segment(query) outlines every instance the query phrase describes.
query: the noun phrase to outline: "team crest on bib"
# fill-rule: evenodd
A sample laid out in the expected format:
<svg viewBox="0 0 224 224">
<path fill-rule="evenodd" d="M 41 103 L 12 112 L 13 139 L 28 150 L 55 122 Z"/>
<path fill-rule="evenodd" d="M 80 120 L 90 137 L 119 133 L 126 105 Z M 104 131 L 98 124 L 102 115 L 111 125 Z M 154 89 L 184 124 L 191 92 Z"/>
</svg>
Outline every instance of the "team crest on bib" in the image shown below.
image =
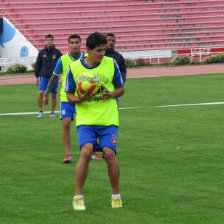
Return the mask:
<svg viewBox="0 0 224 224">
<path fill-rule="evenodd" d="M 116 144 L 117 139 L 115 135 L 112 135 L 112 137 L 111 141 L 113 145 L 117 145 Z"/>
</svg>

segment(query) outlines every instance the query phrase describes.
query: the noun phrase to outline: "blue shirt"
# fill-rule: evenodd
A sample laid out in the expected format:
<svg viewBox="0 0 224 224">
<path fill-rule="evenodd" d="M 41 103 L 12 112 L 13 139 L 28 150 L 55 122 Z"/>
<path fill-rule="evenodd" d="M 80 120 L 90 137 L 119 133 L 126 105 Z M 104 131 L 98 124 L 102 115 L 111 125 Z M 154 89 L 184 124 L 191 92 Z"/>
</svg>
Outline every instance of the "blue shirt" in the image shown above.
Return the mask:
<svg viewBox="0 0 224 224">
<path fill-rule="evenodd" d="M 62 62 L 61 58 L 59 58 L 53 72 L 53 74 L 57 75 L 57 76 L 61 74 L 62 70 Z"/>
</svg>

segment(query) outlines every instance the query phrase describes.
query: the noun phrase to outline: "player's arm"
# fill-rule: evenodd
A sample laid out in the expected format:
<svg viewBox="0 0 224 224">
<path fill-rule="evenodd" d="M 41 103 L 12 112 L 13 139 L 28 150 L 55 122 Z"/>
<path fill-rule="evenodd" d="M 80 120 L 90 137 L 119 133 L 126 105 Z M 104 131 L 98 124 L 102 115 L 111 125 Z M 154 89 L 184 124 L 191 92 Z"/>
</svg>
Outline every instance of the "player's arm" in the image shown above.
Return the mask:
<svg viewBox="0 0 224 224">
<path fill-rule="evenodd" d="M 69 67 L 67 74 L 65 88 L 65 92 L 67 93 L 67 97 L 69 101 L 76 104 L 78 103 L 82 103 L 82 102 L 91 98 L 91 95 L 87 92 L 84 94 L 80 94 L 77 90 L 76 88 L 76 84 L 75 82 L 71 71 Z M 78 95 L 79 96 L 75 96 L 75 92 L 77 91 Z"/>
<path fill-rule="evenodd" d="M 45 91 L 43 100 L 44 104 L 46 104 L 47 106 L 48 102 L 48 96 L 51 90 L 53 89 L 54 85 L 59 78 L 59 76 L 62 71 L 62 63 L 61 58 L 59 58 L 56 65 L 52 75 L 49 81 L 46 91 Z"/>
<path fill-rule="evenodd" d="M 37 57 L 34 71 L 36 79 L 36 82 L 35 82 L 37 86 L 39 85 L 40 77 L 40 72 L 42 64 L 41 54 L 39 51 L 38 56 L 39 57 Z"/>
<path fill-rule="evenodd" d="M 119 63 L 119 67 L 122 77 L 122 78 L 125 84 L 126 79 L 126 75 L 127 71 L 126 70 L 126 66 L 125 61 L 122 55 L 121 55 Z"/>
<path fill-rule="evenodd" d="M 86 92 L 85 94 L 79 94 L 78 92 L 78 97 L 73 94 L 75 93 L 67 92 L 67 97 L 69 101 L 76 104 L 84 102 L 86 100 L 90 99 L 91 97 L 90 93 Z"/>
<path fill-rule="evenodd" d="M 104 93 L 102 93 L 103 97 L 103 101 L 105 101 L 110 98 L 117 98 L 123 95 L 124 93 L 124 85 L 123 87 L 124 82 L 122 78 L 122 76 L 118 66 L 115 60 L 114 59 L 115 71 L 113 81 L 113 83 L 115 87 L 114 91 L 110 91 L 106 88 L 104 86 Z"/>
<path fill-rule="evenodd" d="M 43 100 L 44 104 L 46 104 L 47 106 L 48 102 L 48 97 L 50 92 L 53 88 L 54 84 L 55 84 L 59 77 L 59 76 L 53 73 L 49 81 L 46 91 L 45 91 Z"/>
<path fill-rule="evenodd" d="M 110 91 L 106 88 L 104 86 L 104 93 L 102 93 L 104 101 L 105 101 L 110 98 L 117 98 L 123 95 L 124 93 L 124 86 L 122 85 L 118 87 L 115 87 L 114 91 Z"/>
</svg>

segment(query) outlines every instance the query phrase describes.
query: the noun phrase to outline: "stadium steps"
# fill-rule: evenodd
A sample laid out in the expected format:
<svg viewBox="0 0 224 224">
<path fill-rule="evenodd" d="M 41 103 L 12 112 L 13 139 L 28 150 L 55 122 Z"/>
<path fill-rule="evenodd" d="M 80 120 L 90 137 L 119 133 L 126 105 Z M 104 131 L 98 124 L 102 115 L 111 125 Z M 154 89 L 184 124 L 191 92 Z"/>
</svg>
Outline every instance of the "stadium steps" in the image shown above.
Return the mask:
<svg viewBox="0 0 224 224">
<path fill-rule="evenodd" d="M 58 9 L 58 7 L 56 8 L 57 12 L 56 14 L 50 9 L 45 8 L 45 12 L 35 10 L 35 12 L 25 12 L 23 11 L 19 13 L 11 10 L 6 13 L 10 16 L 26 19 L 35 20 L 41 16 L 41 20 L 47 20 L 45 19 L 56 20 L 73 18 L 80 19 L 85 19 L 87 18 L 91 20 L 95 20 L 103 18 L 108 19 L 115 17 L 122 19 L 136 18 L 142 17 L 149 18 L 153 17 L 154 18 L 183 18 L 196 15 L 201 16 L 205 16 L 211 13 L 215 15 L 216 14 L 221 14 L 224 10 L 223 5 L 213 5 L 205 10 L 204 7 L 199 10 L 199 7 L 196 9 L 189 7 L 185 7 L 174 10 L 174 8 L 170 9 L 158 10 L 158 8 L 128 9 L 129 10 L 123 9 L 109 10 L 112 12 L 112 16 L 106 12 L 104 8 L 102 9 L 94 10 L 90 12 L 88 9 L 84 11 L 84 9 L 80 10 L 76 10 L 76 7 L 70 7 L 69 10 L 64 11 L 63 8 Z M 149 12 L 150 9 L 150 14 Z"/>
<path fill-rule="evenodd" d="M 74 33 L 80 34 L 84 42 L 86 37 L 92 32 L 99 31 L 103 33 L 114 32 L 118 41 L 116 46 L 124 51 L 137 48 L 141 50 L 152 49 L 162 49 L 185 48 L 189 46 L 219 46 L 222 42 L 224 27 L 224 1 L 216 1 L 206 0 L 198 2 L 191 0 L 170 1 L 160 0 L 154 2 L 154 0 L 133 0 L 128 2 L 124 0 L 105 1 L 99 0 L 85 0 L 81 1 L 67 0 L 54 0 L 34 2 L 30 0 L 9 1 L 3 0 L 0 7 L 5 10 L 5 16 L 17 26 L 22 27 L 21 32 L 29 33 L 33 40 L 39 41 L 38 48 L 42 48 L 44 44 L 43 36 L 51 32 L 55 37 L 55 42 L 56 46 L 67 50 L 67 37 Z"/>
<path fill-rule="evenodd" d="M 39 6 L 46 5 L 55 6 L 53 5 L 67 6 L 76 5 L 89 6 L 93 6 L 98 5 L 96 6 L 107 5 L 109 6 L 114 5 L 127 5 L 127 1 L 125 0 L 110 0 L 112 1 L 104 0 L 106 1 L 98 0 L 81 0 L 83 1 L 75 0 L 70 0 L 72 1 L 64 0 L 51 0 L 45 1 L 41 0 L 34 2 L 30 0 L 26 0 L 20 1 L 14 0 L 8 1 L 10 0 L 2 0 L 1 4 L 6 5 L 12 4 L 16 6 L 15 7 L 23 5 L 30 5 L 35 6 L 33 5 Z M 129 0 L 128 5 L 133 4 L 131 5 L 145 4 L 150 6 L 150 7 L 154 6 L 158 8 L 159 7 L 163 8 L 164 7 L 168 7 L 172 6 L 179 7 L 183 6 L 185 7 L 212 6 L 214 3 L 221 4 L 224 2 L 221 0 L 205 0 L 198 2 L 200 1 L 190 0 L 173 1 L 157 0 L 150 0 Z"/>
<path fill-rule="evenodd" d="M 163 25 L 174 24 L 180 27 L 186 26 L 186 24 L 191 24 L 195 22 L 196 21 L 202 23 L 206 23 L 215 21 L 220 20 L 220 21 L 224 21 L 224 13 L 223 15 L 201 16 L 186 18 L 182 18 L 178 19 L 174 18 L 168 18 L 166 19 L 162 18 L 156 19 L 158 18 L 147 18 L 129 19 L 128 21 L 124 20 L 116 19 L 112 19 L 104 21 L 96 20 L 98 21 L 90 21 L 86 20 L 82 21 L 76 19 L 73 21 L 58 21 L 56 24 L 49 21 L 42 22 L 36 22 L 38 21 L 32 22 L 26 22 L 26 24 L 22 27 L 27 28 L 32 27 L 33 29 L 37 29 L 46 27 L 48 28 L 52 26 L 52 24 L 54 28 L 69 27 L 69 26 L 80 27 L 99 26 L 97 27 L 108 26 L 112 26 L 115 24 L 119 26 L 127 25 L 131 26 L 132 25 L 151 24 L 152 26 L 155 25 Z"/>
<path fill-rule="evenodd" d="M 133 35 L 137 32 L 138 32 L 138 38 L 142 37 L 143 38 L 144 37 L 149 39 L 158 37 L 159 38 L 164 35 L 164 37 L 170 37 L 168 36 L 175 37 L 183 37 L 181 38 L 188 37 L 195 37 L 220 35 L 224 35 L 224 27 L 222 26 L 210 26 L 212 27 L 207 27 L 205 31 L 202 27 L 200 32 L 200 29 L 196 27 L 197 28 L 192 28 L 188 30 L 182 30 L 182 31 L 174 29 L 173 32 L 168 29 L 162 29 L 164 30 L 156 29 L 149 29 L 140 31 L 136 29 L 136 30 L 129 31 L 129 30 L 117 32 L 118 35 L 117 40 L 123 41 L 121 40 L 126 39 L 133 39 Z M 69 29 L 68 31 L 64 31 L 63 33 L 60 33 L 52 31 L 52 34 L 57 34 L 57 40 L 67 40 L 67 36 L 71 33 Z M 83 36 L 87 36 L 90 32 L 83 32 Z M 35 35 L 34 33 L 34 38 L 39 38 Z M 39 41 L 43 39 L 41 35 Z"/>
<path fill-rule="evenodd" d="M 2 7 L 6 10 L 9 9 L 8 15 L 17 16 L 15 15 L 21 16 L 30 15 L 37 16 L 41 14 L 43 16 L 40 18 L 57 13 L 57 15 L 64 14 L 68 14 L 74 17 L 85 17 L 92 16 L 99 17 L 104 15 L 107 16 L 118 16 L 122 17 L 128 15 L 132 15 L 132 13 L 140 15 L 143 14 L 162 17 L 166 18 L 171 16 L 179 18 L 187 14 L 191 14 L 198 13 L 205 14 L 219 12 L 223 12 L 223 4 L 219 5 L 214 4 L 208 8 L 205 8 L 201 6 L 197 8 L 188 7 L 176 8 L 157 8 L 153 7 L 151 8 L 147 5 L 139 5 L 141 6 L 135 5 L 130 5 L 128 10 L 124 7 L 117 8 L 113 5 L 109 7 L 97 7 L 89 9 L 89 7 L 66 6 L 66 7 L 61 6 L 47 7 L 43 7 L 39 8 L 35 6 L 31 8 L 27 7 L 16 8 L 13 5 L 7 8 Z"/>
<path fill-rule="evenodd" d="M 67 25 L 69 26 L 64 26 L 64 25 L 57 27 L 58 26 L 51 27 L 52 32 L 54 30 L 65 31 L 69 29 L 73 31 L 75 27 L 75 31 L 82 32 L 82 29 L 85 29 L 87 33 L 88 32 L 92 32 L 95 30 L 101 30 L 101 32 L 106 31 L 104 32 L 109 32 L 111 31 L 116 32 L 124 30 L 129 31 L 135 30 L 136 31 L 147 30 L 147 29 L 162 30 L 177 31 L 175 30 L 183 31 L 187 29 L 197 28 L 198 29 L 206 30 L 206 26 L 204 25 L 211 26 L 212 26 L 212 24 L 220 25 L 220 27 L 224 27 L 223 25 L 223 21 L 217 20 L 215 21 L 194 22 L 188 23 L 171 24 L 169 23 L 159 23 L 151 24 L 153 23 L 135 24 L 118 24 L 109 27 L 104 25 L 100 26 L 97 25 L 87 26 L 84 27 L 83 25 L 74 27 Z M 49 26 L 44 27 L 42 26 L 35 30 L 31 29 L 33 28 L 29 28 L 23 29 L 26 31 L 33 32 L 37 31 L 42 32 L 44 33 L 49 32 Z"/>
<path fill-rule="evenodd" d="M 168 40 L 178 40 L 175 42 L 182 42 L 185 38 L 185 40 L 189 40 L 189 35 L 193 35 L 194 33 L 195 37 L 194 38 L 199 40 L 200 42 L 204 39 L 205 40 L 209 40 L 210 41 L 205 41 L 204 43 L 200 43 L 200 45 L 208 45 L 208 43 L 212 44 L 217 45 L 217 43 L 220 43 L 219 46 L 221 45 L 220 41 L 219 41 L 215 44 L 215 41 L 214 36 L 218 39 L 223 39 L 222 35 L 224 30 L 224 27 L 220 25 L 221 26 L 214 26 L 216 27 L 211 26 L 206 28 L 207 32 L 205 31 L 204 27 L 192 27 L 182 28 L 178 30 L 177 31 L 178 28 L 173 27 L 173 33 L 168 33 L 172 36 L 168 38 L 166 32 L 170 32 L 171 30 L 172 29 L 166 27 L 166 24 L 162 30 L 154 29 L 148 29 L 147 33 L 149 34 L 145 39 L 151 40 L 155 39 L 155 44 L 151 43 L 150 49 L 151 48 L 155 49 L 158 45 L 155 37 L 154 39 L 150 33 L 164 32 L 162 33 L 161 33 L 162 39 L 160 36 L 160 39 L 166 42 Z M 70 35 L 73 30 L 68 30 L 68 28 L 60 28 L 56 29 L 52 29 L 51 32 L 54 35 L 60 35 L 60 33 L 64 33 L 63 34 L 62 36 L 66 36 L 66 37 L 63 42 L 67 42 L 67 36 Z M 140 27 L 136 25 L 135 30 L 132 25 L 130 30 L 129 28 L 124 34 L 124 32 L 122 28 L 120 28 L 120 35 L 125 34 L 130 34 L 132 30 L 133 35 L 137 32 L 138 32 L 140 36 Z M 120 38 L 118 43 L 117 41 L 117 48 L 125 50 L 127 50 L 131 47 L 123 47 L 121 43 L 125 41 L 126 38 L 123 36 L 124 38 Z M 170 46 L 171 50 L 172 49 L 178 45 L 176 44 L 175 44 L 167 42 L 166 46 Z M 86 36 L 90 33 L 95 31 L 95 27 L 90 27 L 88 32 L 86 32 L 85 36 Z M 183 44 L 177 46 L 179 47 L 177 48 L 181 47 L 190 46 L 189 42 L 188 44 L 184 45 Z M 142 32 L 142 36 L 145 36 L 146 31 L 144 30 L 145 26 L 144 25 Z M 218 37 L 217 33 L 218 29 L 223 29 L 219 32 L 222 34 Z M 180 35 L 181 32 L 182 36 L 175 39 L 175 35 Z M 46 32 L 48 31 L 42 29 L 38 32 L 43 33 L 41 32 Z M 203 30 L 203 34 L 197 31 L 201 30 L 199 29 Z M 143 50 L 147 49 L 145 48 L 147 47 L 143 46 Z M 138 45 L 141 46 L 141 40 Z M 164 44 L 159 46 L 158 48 L 165 45 Z M 85 39 L 86 38 L 82 38 L 84 43 Z M 129 37 L 128 42 L 130 42 L 130 38 Z M 185 36 L 183 36 L 183 35 L 185 31 Z M 65 35 L 66 33 L 67 31 L 67 35 Z M 139 35 L 138 38 L 136 39 L 139 39 Z M 194 26 L 194 24 L 191 25 Z M 149 49 L 149 47 L 146 48 Z M 213 36 L 212 34 L 213 31 Z"/>
</svg>

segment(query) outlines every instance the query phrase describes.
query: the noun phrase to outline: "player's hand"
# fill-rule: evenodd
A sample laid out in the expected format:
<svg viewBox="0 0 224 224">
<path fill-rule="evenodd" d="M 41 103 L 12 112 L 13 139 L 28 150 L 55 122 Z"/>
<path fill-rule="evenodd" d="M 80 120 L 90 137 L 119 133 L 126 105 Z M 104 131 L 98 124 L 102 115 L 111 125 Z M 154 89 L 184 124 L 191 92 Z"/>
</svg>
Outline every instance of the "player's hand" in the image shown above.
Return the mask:
<svg viewBox="0 0 224 224">
<path fill-rule="evenodd" d="M 48 97 L 44 97 L 43 100 L 44 104 L 47 105 L 48 105 L 49 102 Z"/>
<path fill-rule="evenodd" d="M 83 94 L 82 95 L 78 89 L 77 90 L 79 103 L 83 103 L 82 102 L 90 99 L 93 95 L 88 92 L 86 92 Z"/>
<path fill-rule="evenodd" d="M 110 91 L 104 86 L 103 85 L 104 91 L 102 94 L 102 97 L 103 101 L 101 102 L 104 102 L 109 99 L 112 98 L 113 98 L 113 92 Z"/>
<path fill-rule="evenodd" d="M 40 77 L 36 78 L 36 83 L 34 83 L 38 86 L 39 86 L 40 78 L 38 78 Z"/>
</svg>

